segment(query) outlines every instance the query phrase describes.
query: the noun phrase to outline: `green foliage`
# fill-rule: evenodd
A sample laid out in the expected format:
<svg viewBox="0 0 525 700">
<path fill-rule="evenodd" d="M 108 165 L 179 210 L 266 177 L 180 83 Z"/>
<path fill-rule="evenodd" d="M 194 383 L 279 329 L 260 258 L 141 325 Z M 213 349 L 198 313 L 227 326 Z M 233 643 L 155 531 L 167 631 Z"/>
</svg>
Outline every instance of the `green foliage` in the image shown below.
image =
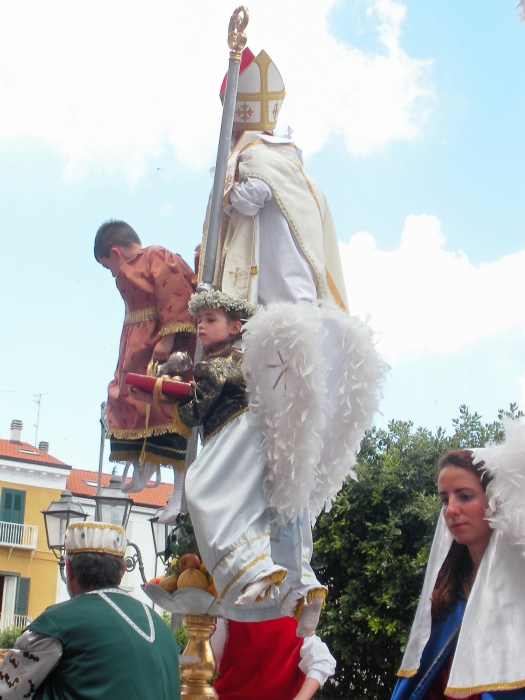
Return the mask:
<svg viewBox="0 0 525 700">
<path fill-rule="evenodd" d="M 3 629 L 0 633 L 0 649 L 12 649 L 16 647 L 16 641 L 18 637 L 22 634 L 23 628 L 15 625 Z"/>
<path fill-rule="evenodd" d="M 405 647 L 422 586 L 425 568 L 440 506 L 436 490 L 436 463 L 440 455 L 451 449 L 480 446 L 503 439 L 501 421 L 483 424 L 480 416 L 463 405 L 459 410 L 459 417 L 453 421 L 454 433 L 448 438 L 441 427 L 434 433 L 422 428 L 415 429 L 412 422 L 392 421 L 386 430 L 373 428 L 362 442 L 357 468 L 359 482 L 348 480 L 328 513 L 321 515 L 315 528 L 313 565 L 319 577 L 329 588 L 327 604 L 322 614 L 318 631 L 337 660 L 337 672 L 316 697 L 332 700 L 351 697 L 372 700 L 387 700 L 391 695 L 397 669 Z M 508 411 L 498 413 L 515 418 L 523 416 L 513 403 Z"/>
<path fill-rule="evenodd" d="M 181 629 L 171 629 L 179 646 L 181 654 L 187 645 L 189 637 L 187 633 L 183 622 Z M 162 611 L 162 617 L 165 623 L 171 628 L 171 614 L 166 611 Z"/>
</svg>

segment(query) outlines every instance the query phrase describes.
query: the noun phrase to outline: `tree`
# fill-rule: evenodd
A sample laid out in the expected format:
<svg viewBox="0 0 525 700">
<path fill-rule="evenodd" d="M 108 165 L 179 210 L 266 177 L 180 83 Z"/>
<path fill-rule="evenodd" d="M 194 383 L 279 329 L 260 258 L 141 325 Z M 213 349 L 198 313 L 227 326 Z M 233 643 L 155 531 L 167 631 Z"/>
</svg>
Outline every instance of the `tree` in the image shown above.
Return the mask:
<svg viewBox="0 0 525 700">
<path fill-rule="evenodd" d="M 422 587 L 426 563 L 440 507 L 436 489 L 436 462 L 441 454 L 451 449 L 480 446 L 503 439 L 502 421 L 485 424 L 477 413 L 472 414 L 464 404 L 453 422 L 454 434 L 449 438 L 440 427 L 434 434 L 425 428 L 414 429 L 413 422 L 391 421 L 387 430 L 374 428 L 366 436 L 362 444 L 357 467 L 359 482 L 349 480 L 344 486 L 329 512 L 321 515 L 314 530 L 314 567 L 319 577 L 329 588 L 326 608 L 322 614 L 318 630 L 338 661 L 336 675 L 327 682 L 319 697 L 328 700 L 353 697 L 374 700 L 386 700 L 390 697 Z M 508 412 L 500 411 L 498 416 L 523 417 L 523 413 L 513 403 Z"/>
</svg>

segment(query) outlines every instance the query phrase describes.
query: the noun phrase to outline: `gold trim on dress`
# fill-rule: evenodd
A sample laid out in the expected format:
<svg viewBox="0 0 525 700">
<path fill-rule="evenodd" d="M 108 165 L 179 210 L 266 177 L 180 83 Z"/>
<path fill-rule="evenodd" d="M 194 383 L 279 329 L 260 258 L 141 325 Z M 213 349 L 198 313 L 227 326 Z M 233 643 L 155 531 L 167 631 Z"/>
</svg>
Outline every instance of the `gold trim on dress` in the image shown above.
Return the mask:
<svg viewBox="0 0 525 700">
<path fill-rule="evenodd" d="M 229 589 L 235 584 L 238 579 L 242 577 L 246 572 L 260 561 L 271 556 L 267 553 L 263 553 L 247 564 L 241 569 L 235 575 L 226 585 L 222 592 L 218 597 L 219 604 L 221 603 Z"/>
<path fill-rule="evenodd" d="M 332 295 L 337 304 L 342 310 L 347 311 L 346 307 L 334 282 L 327 268 L 325 268 L 325 272 L 327 281 L 327 284 Z"/>
<path fill-rule="evenodd" d="M 126 439 L 135 440 L 148 437 L 163 435 L 170 433 L 175 433 L 181 435 L 174 427 L 173 423 L 170 422 L 149 428 L 135 429 L 125 429 L 109 428 L 106 434 L 106 438 L 113 437 L 122 440 Z M 187 437 L 186 435 L 182 435 L 182 437 Z"/>
<path fill-rule="evenodd" d="M 195 325 L 189 322 L 178 322 L 180 323 L 169 324 L 162 327 L 159 331 L 160 336 L 168 335 L 172 333 L 188 333 L 195 334 L 196 332 Z"/>
<path fill-rule="evenodd" d="M 191 436 L 192 430 L 183 422 L 178 410 L 180 401 L 177 401 L 173 406 L 171 410 L 173 423 L 172 424 L 176 432 L 184 437 L 188 438 Z"/>
<path fill-rule="evenodd" d="M 203 439 L 203 444 L 206 444 L 211 437 L 212 437 L 235 418 L 247 411 L 248 411 L 248 407 L 245 407 L 229 416 L 227 420 L 215 429 Z"/>
<path fill-rule="evenodd" d="M 315 599 L 322 599 L 322 609 L 325 605 L 325 601 L 327 594 L 327 589 L 323 587 L 317 587 L 311 589 L 307 591 L 306 598 L 307 604 L 309 604 Z"/>
<path fill-rule="evenodd" d="M 210 573 L 211 576 L 215 570 L 226 558 L 240 547 L 251 543 L 265 537 L 269 537 L 270 533 L 266 532 L 240 542 L 223 555 L 217 562 L 213 567 Z"/>
<path fill-rule="evenodd" d="M 299 598 L 296 606 L 293 612 L 293 616 L 299 623 L 302 613 L 305 603 L 304 597 L 300 597 L 302 598 Z"/>
<path fill-rule="evenodd" d="M 136 323 L 150 321 L 155 321 L 159 319 L 157 308 L 155 307 L 148 307 L 145 308 L 126 313 L 124 320 L 124 326 L 130 325 Z"/>
<path fill-rule="evenodd" d="M 410 670 L 399 669 L 397 673 L 397 676 L 407 678 L 413 677 L 417 672 L 419 670 L 419 666 L 418 668 Z"/>
<path fill-rule="evenodd" d="M 150 452 L 146 449 L 144 457 L 144 463 L 148 463 L 160 466 L 172 467 L 177 471 L 184 471 L 185 463 L 185 459 L 178 459 L 174 460 L 168 456 L 160 456 Z M 116 456 L 110 455 L 109 460 L 110 462 L 119 463 L 132 462 L 136 461 L 138 462 L 137 451 L 119 451 Z M 169 449 L 164 447 L 162 449 L 164 450 Z M 184 451 L 176 451 L 181 453 Z"/>
<path fill-rule="evenodd" d="M 286 577 L 287 573 L 286 568 L 269 575 L 260 580 L 265 583 L 274 584 L 278 587 L 280 587 Z M 255 599 L 255 602 L 261 602 L 265 600 L 270 595 L 271 591 L 271 587 L 269 587 Z"/>
<path fill-rule="evenodd" d="M 498 691 L 511 690 L 525 688 L 525 679 L 508 683 L 504 682 L 487 684 L 469 687 L 447 687 L 445 690 L 445 695 L 454 694 L 461 694 L 470 695 L 492 691 Z"/>
</svg>

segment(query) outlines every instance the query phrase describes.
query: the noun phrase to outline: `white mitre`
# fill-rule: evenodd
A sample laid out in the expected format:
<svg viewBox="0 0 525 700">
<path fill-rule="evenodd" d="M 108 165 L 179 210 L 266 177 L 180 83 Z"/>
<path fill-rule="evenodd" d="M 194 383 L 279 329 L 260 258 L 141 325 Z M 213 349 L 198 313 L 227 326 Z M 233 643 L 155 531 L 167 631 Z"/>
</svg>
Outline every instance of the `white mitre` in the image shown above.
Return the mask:
<svg viewBox="0 0 525 700">
<path fill-rule="evenodd" d="M 77 522 L 69 525 L 66 531 L 65 542 L 65 546 L 66 554 L 71 554 L 91 552 L 105 553 L 120 557 L 124 557 L 127 544 L 127 540 L 124 528 L 120 526 L 106 523 L 96 522 Z"/>
</svg>

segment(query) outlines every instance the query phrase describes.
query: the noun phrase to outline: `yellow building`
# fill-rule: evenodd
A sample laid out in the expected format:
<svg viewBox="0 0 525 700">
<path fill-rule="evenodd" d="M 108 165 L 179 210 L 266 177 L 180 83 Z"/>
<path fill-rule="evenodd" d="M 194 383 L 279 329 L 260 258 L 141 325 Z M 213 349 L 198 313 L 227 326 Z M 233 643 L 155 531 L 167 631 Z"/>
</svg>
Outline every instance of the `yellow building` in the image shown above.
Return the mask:
<svg viewBox="0 0 525 700">
<path fill-rule="evenodd" d="M 10 440 L 0 439 L 0 629 L 14 624 L 25 626 L 28 619 L 33 619 L 48 606 L 56 602 L 58 586 L 58 571 L 57 560 L 47 547 L 45 528 L 42 513 L 52 501 L 59 500 L 61 492 L 66 488 L 66 483 L 71 467 L 49 455 L 47 443 L 40 443 L 38 448 L 21 440 L 22 421 L 12 421 Z"/>
</svg>

